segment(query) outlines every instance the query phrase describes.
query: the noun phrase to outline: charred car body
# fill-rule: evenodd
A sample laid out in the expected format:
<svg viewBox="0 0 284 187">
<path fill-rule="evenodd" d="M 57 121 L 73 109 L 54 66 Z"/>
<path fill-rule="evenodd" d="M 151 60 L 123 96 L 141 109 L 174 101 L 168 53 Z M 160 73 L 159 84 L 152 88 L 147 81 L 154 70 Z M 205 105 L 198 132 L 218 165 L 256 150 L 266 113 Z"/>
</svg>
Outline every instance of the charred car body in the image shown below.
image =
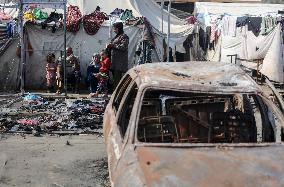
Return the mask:
<svg viewBox="0 0 284 187">
<path fill-rule="evenodd" d="M 148 64 L 135 67 L 126 74 L 113 94 L 105 112 L 104 121 L 104 132 L 107 148 L 110 178 L 112 186 L 215 186 L 284 186 L 284 148 L 281 142 L 283 121 L 283 115 L 273 102 L 268 99 L 256 83 L 245 73 L 235 65 L 222 63 L 189 62 L 185 63 L 170 63 Z"/>
</svg>

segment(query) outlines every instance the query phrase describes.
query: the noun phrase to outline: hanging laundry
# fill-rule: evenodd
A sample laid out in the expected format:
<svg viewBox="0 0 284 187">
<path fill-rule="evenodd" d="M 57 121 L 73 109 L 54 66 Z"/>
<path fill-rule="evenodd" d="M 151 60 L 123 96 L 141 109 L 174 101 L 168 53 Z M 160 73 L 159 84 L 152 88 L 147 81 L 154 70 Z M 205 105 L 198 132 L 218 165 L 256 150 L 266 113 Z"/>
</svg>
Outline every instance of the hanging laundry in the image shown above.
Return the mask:
<svg viewBox="0 0 284 187">
<path fill-rule="evenodd" d="M 34 9 L 33 12 L 34 18 L 37 20 L 44 20 L 48 18 L 49 17 L 47 12 L 43 12 L 42 10 L 38 9 Z"/>
<path fill-rule="evenodd" d="M 221 18 L 217 16 L 218 17 L 212 17 L 210 22 L 211 26 L 210 41 L 210 43 L 212 43 L 218 39 L 220 35 L 220 30 L 218 26 L 219 25 L 220 25 Z"/>
<path fill-rule="evenodd" d="M 225 16 L 224 18 L 223 16 L 222 23 L 222 32 L 224 36 L 230 36 L 235 37 L 236 35 L 236 27 L 237 17 L 233 16 Z"/>
<path fill-rule="evenodd" d="M 262 17 L 249 17 L 248 20 L 248 31 L 252 31 L 253 32 L 255 36 L 259 36 L 261 25 L 262 21 Z"/>
<path fill-rule="evenodd" d="M 98 11 L 94 11 L 94 12 L 88 15 L 85 15 L 83 18 L 83 25 L 85 30 L 87 34 L 91 35 L 95 35 L 97 33 L 101 26 L 104 21 L 108 19 L 108 17 L 106 13 Z"/>
<path fill-rule="evenodd" d="M 206 51 L 208 49 L 209 45 L 211 32 L 211 28 L 210 27 L 206 27 L 205 30 L 201 28 L 199 30 L 199 45 L 203 51 Z"/>
<path fill-rule="evenodd" d="M 188 24 L 194 24 L 198 21 L 197 20 L 195 16 L 190 16 L 185 19 L 186 20 Z"/>
<path fill-rule="evenodd" d="M 122 21 L 125 21 L 134 17 L 133 14 L 132 10 L 130 10 L 126 9 L 122 14 L 120 18 Z"/>
<path fill-rule="evenodd" d="M 110 13 L 111 16 L 118 17 L 120 18 L 124 11 L 125 10 L 121 9 L 116 8 L 113 12 Z"/>
<path fill-rule="evenodd" d="M 11 20 L 12 18 L 13 17 L 8 14 L 4 12 L 0 12 L 0 22 L 5 21 Z"/>
<path fill-rule="evenodd" d="M 242 16 L 244 17 L 237 17 L 236 26 L 237 27 L 242 27 L 247 25 L 248 23 L 248 17 L 246 16 Z"/>
<path fill-rule="evenodd" d="M 270 32 L 274 30 L 277 24 L 277 19 L 276 17 L 266 16 L 264 17 L 262 17 L 261 28 L 260 34 L 262 35 L 266 35 L 270 33 Z"/>
<path fill-rule="evenodd" d="M 62 14 L 55 12 L 51 12 L 51 13 L 45 21 L 41 23 L 42 27 L 42 29 L 45 29 L 46 28 L 48 23 L 54 22 L 54 25 L 52 27 L 52 32 L 54 33 L 56 30 L 56 24 L 61 21 L 63 21 L 63 14 Z"/>
<path fill-rule="evenodd" d="M 129 19 L 125 21 L 125 24 L 129 26 L 135 26 L 142 25 L 144 22 L 144 18 L 142 17 L 136 17 Z"/>
<path fill-rule="evenodd" d="M 27 21 L 32 21 L 32 23 L 35 19 L 32 11 L 28 10 L 30 11 L 25 12 L 24 15 L 24 19 Z"/>
<path fill-rule="evenodd" d="M 72 32 L 78 32 L 80 29 L 80 25 L 82 17 L 82 15 L 78 6 L 70 6 L 68 7 L 67 20 L 67 31 Z"/>
</svg>

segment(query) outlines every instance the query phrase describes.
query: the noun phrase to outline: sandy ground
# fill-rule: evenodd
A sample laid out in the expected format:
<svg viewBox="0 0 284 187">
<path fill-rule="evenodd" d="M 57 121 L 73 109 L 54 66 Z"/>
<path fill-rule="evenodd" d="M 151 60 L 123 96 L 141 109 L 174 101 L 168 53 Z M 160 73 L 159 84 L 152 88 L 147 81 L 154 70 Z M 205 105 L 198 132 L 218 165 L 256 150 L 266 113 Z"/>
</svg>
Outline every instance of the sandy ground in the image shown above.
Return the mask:
<svg viewBox="0 0 284 187">
<path fill-rule="evenodd" d="M 0 187 L 7 187 L 15 186 L 24 187 L 78 187 L 109 186 L 108 181 L 108 175 L 106 153 L 105 146 L 102 138 L 95 135 L 61 136 L 51 136 L 47 135 L 42 137 L 35 137 L 31 135 L 19 136 L 21 135 L 14 135 L 0 134 Z"/>
</svg>

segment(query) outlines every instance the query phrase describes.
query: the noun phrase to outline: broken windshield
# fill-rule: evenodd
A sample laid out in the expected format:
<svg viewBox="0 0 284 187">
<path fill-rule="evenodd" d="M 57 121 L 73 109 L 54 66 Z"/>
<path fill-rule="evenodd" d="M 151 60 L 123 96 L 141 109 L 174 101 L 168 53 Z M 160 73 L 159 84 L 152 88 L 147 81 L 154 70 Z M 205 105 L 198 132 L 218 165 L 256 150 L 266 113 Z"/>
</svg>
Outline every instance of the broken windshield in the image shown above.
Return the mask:
<svg viewBox="0 0 284 187">
<path fill-rule="evenodd" d="M 137 133 L 137 138 L 139 142 L 152 143 L 250 143 L 275 142 L 276 130 L 275 120 L 276 118 L 269 108 L 260 97 L 254 94 L 212 94 L 196 93 L 150 89 L 145 92 L 140 112 Z"/>
</svg>

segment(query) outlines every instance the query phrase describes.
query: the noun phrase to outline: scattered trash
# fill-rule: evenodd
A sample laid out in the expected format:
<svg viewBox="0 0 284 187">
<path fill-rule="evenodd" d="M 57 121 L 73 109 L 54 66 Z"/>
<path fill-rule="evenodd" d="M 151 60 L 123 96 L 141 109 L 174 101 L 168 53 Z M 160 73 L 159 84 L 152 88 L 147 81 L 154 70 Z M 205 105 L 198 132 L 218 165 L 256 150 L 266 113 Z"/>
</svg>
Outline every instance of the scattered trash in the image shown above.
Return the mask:
<svg viewBox="0 0 284 187">
<path fill-rule="evenodd" d="M 39 96 L 35 94 L 29 93 L 24 97 L 25 102 L 26 101 L 35 101 L 43 99 Z"/>
<path fill-rule="evenodd" d="M 0 103 L 1 108 L 0 113 L 0 133 L 21 133 L 32 134 L 36 136 L 46 133 L 54 134 L 55 133 L 62 135 L 72 134 L 97 133 L 101 132 L 103 119 L 103 115 L 107 102 L 108 101 L 102 98 L 82 99 L 45 99 L 35 94 L 28 93 L 25 97 L 19 99 L 8 107 L 3 105 L 7 103 L 7 102 Z"/>
</svg>

